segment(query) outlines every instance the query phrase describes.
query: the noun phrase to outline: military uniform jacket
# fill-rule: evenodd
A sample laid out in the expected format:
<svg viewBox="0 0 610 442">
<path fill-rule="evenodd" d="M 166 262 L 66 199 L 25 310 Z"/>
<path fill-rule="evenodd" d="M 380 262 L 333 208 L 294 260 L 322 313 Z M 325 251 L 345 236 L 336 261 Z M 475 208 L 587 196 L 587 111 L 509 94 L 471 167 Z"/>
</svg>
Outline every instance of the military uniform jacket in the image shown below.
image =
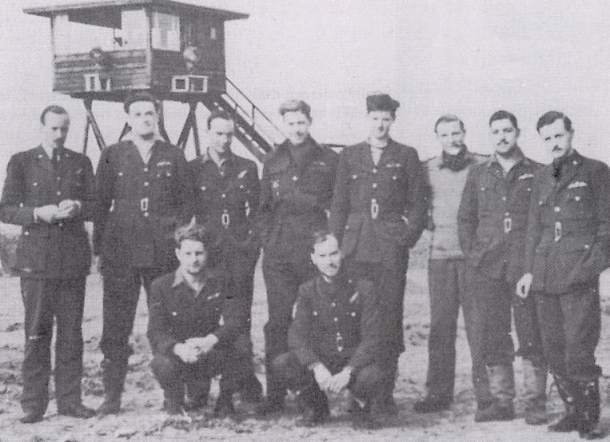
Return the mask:
<svg viewBox="0 0 610 442">
<path fill-rule="evenodd" d="M 43 148 L 39 147 L 13 155 L 9 161 L 5 185 L 0 203 L 0 220 L 5 223 L 22 225 L 22 233 L 17 244 L 16 268 L 22 276 L 36 278 L 76 278 L 88 274 L 91 262 L 91 252 L 87 233 L 84 227 L 84 221 L 91 219 L 94 213 L 95 199 L 93 170 L 90 161 L 85 155 L 63 148 L 59 155 L 58 167 L 54 168 L 51 161 Z M 81 204 L 80 213 L 74 218 L 51 224 L 34 221 L 34 208 L 51 204 L 58 204 L 65 199 L 78 200 Z"/>
<path fill-rule="evenodd" d="M 197 222 L 205 226 L 218 237 L 225 251 L 248 251 L 252 249 L 257 250 L 257 245 L 254 222 L 259 207 L 260 188 L 257 167 L 254 162 L 231 153 L 223 165 L 222 171 L 218 166 L 207 154 L 188 162 L 194 188 L 194 206 L 192 211 L 197 218 Z"/>
<path fill-rule="evenodd" d="M 410 248 L 417 242 L 425 226 L 427 212 L 426 185 L 422 167 L 416 149 L 391 141 L 385 148 L 376 166 L 373 161 L 369 144 L 365 142 L 344 149 L 340 157 L 329 223 L 330 228 L 341 242 L 344 255 L 363 262 L 381 262 L 397 255 L 391 251 L 400 248 Z"/>
<path fill-rule="evenodd" d="M 97 195 L 99 203 L 95 221 L 94 250 L 102 257 L 102 269 L 104 273 L 120 274 L 134 268 L 166 268 L 170 270 L 175 267 L 173 233 L 178 223 L 188 222 L 192 201 L 192 185 L 189 180 L 186 160 L 181 150 L 165 142 L 157 141 L 153 146 L 149 161 L 146 165 L 132 141 L 124 141 L 109 147 L 102 152 L 97 171 Z"/>
<path fill-rule="evenodd" d="M 283 143 L 265 159 L 261 184 L 261 194 L 259 218 L 259 227 L 266 256 L 296 262 L 301 262 L 304 250 L 309 250 L 312 232 L 327 226 L 326 212 L 330 206 L 335 179 L 338 155 L 331 149 L 318 145 L 311 137 L 308 142 L 314 144 L 308 156 L 304 158 L 300 166 L 294 161 L 289 150 L 289 140 Z"/>
<path fill-rule="evenodd" d="M 179 270 L 160 277 L 154 281 L 151 288 L 151 297 L 149 301 L 149 320 L 147 334 L 153 352 L 167 355 L 172 354 L 175 343 L 181 343 L 192 337 L 204 337 L 211 333 L 215 335 L 219 340 L 216 346 L 224 346 L 231 345 L 239 335 L 239 331 L 246 319 L 246 308 L 242 299 L 233 296 L 231 289 L 227 287 L 225 279 L 222 273 L 216 272 L 210 273 L 204 286 L 200 292 L 196 293 L 184 280 Z"/>
<path fill-rule="evenodd" d="M 523 156 L 510 170 L 506 176 L 493 154 L 488 160 L 471 168 L 466 181 L 458 213 L 458 232 L 460 243 L 468 264 L 487 276 L 515 283 L 523 273 L 523 268 L 528 211 L 532 195 L 534 174 L 540 168 L 539 164 Z"/>
<path fill-rule="evenodd" d="M 553 164 L 546 166 L 540 170 L 534 183 L 534 193 L 530 207 L 525 258 L 525 271 L 533 274 L 533 290 L 559 294 L 567 292 L 573 285 L 590 282 L 596 278 L 608 265 L 608 251 L 610 243 L 610 173 L 607 165 L 599 161 L 583 157 L 575 151 L 561 168 L 560 176 L 558 180 L 553 176 Z"/>
<path fill-rule="evenodd" d="M 381 350 L 380 325 L 381 320 L 373 287 L 369 281 L 351 282 L 342 277 L 333 284 L 327 283 L 320 275 L 300 286 L 294 312 L 294 317 L 289 330 L 288 343 L 290 350 L 294 352 L 301 363 L 306 366 L 316 362 L 321 362 L 325 365 L 334 367 L 349 365 L 355 368 L 361 368 L 375 361 L 378 357 Z"/>
</svg>

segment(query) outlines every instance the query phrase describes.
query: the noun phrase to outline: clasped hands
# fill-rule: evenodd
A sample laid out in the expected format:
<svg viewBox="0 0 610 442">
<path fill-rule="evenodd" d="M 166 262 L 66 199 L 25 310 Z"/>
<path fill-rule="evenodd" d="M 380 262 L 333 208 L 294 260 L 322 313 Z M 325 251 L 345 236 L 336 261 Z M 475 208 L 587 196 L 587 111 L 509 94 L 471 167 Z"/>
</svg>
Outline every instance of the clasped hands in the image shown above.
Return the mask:
<svg viewBox="0 0 610 442">
<path fill-rule="evenodd" d="M 36 219 L 50 224 L 59 221 L 61 221 L 75 217 L 80 212 L 81 204 L 79 201 L 67 199 L 62 201 L 57 205 L 52 204 L 34 208 L 34 215 Z"/>
<path fill-rule="evenodd" d="M 173 352 L 177 356 L 185 363 L 193 363 L 197 361 L 199 357 L 208 353 L 214 346 L 218 342 L 218 338 L 214 334 L 210 334 L 204 337 L 195 337 L 187 339 L 184 343 L 178 343 L 174 345 Z"/>
<path fill-rule="evenodd" d="M 321 363 L 316 363 L 312 369 L 316 380 L 322 390 L 331 393 L 339 393 L 348 386 L 351 377 L 352 369 L 350 366 L 346 366 L 342 371 L 334 375 Z"/>
</svg>

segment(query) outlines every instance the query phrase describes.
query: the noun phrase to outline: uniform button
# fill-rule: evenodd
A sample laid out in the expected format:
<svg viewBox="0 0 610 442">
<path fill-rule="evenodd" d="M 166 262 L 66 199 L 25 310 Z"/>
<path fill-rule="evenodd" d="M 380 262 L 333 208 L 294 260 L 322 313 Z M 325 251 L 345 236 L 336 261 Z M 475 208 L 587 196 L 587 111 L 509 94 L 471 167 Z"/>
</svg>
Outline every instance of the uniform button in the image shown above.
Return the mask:
<svg viewBox="0 0 610 442">
<path fill-rule="evenodd" d="M 63 221 L 62 223 L 61 221 L 58 225 L 60 226 L 58 227 L 63 227 L 64 225 Z"/>
<path fill-rule="evenodd" d="M 33 182 L 32 186 L 33 185 L 35 187 L 39 186 L 38 185 L 38 182 Z"/>
<path fill-rule="evenodd" d="M 56 178 L 57 181 L 60 181 L 61 179 L 60 175 L 59 177 L 58 175 Z"/>
<path fill-rule="evenodd" d="M 506 196 L 504 196 L 500 199 L 502 199 L 502 201 L 506 201 L 507 200 Z"/>
<path fill-rule="evenodd" d="M 206 189 L 206 186 L 201 186 L 200 190 L 201 189 L 203 191 L 207 190 Z"/>
<path fill-rule="evenodd" d="M 581 200 L 581 197 L 578 195 L 574 197 L 575 201 L 577 201 L 577 202 Z"/>
<path fill-rule="evenodd" d="M 336 303 L 334 302 L 332 302 L 331 305 L 331 307 L 336 307 Z"/>
<path fill-rule="evenodd" d="M 504 216 L 505 215 L 507 217 L 511 214 L 509 212 L 505 212 Z"/>
<path fill-rule="evenodd" d="M 578 161 L 577 160 L 573 160 L 572 164 L 575 165 L 579 164 L 578 163 Z"/>
<path fill-rule="evenodd" d="M 172 314 L 172 316 L 177 316 L 177 312 L 173 311 Z"/>
<path fill-rule="evenodd" d="M 554 209 L 555 212 L 560 212 L 561 210 L 562 209 L 558 206 L 555 206 Z"/>
<path fill-rule="evenodd" d="M 296 175 L 292 177 L 293 182 L 294 181 L 297 181 L 298 179 L 298 178 Z"/>
<path fill-rule="evenodd" d="M 143 216 L 144 214 L 144 217 L 149 217 L 149 212 L 144 212 Z"/>
<path fill-rule="evenodd" d="M 334 322 L 338 322 L 338 318 L 336 317 L 334 317 L 333 320 Z"/>
<path fill-rule="evenodd" d="M 61 191 L 57 191 L 56 193 L 59 197 L 62 193 Z"/>
<path fill-rule="evenodd" d="M 351 312 L 351 316 L 354 317 L 356 316 L 356 312 Z"/>
<path fill-rule="evenodd" d="M 221 196 L 222 198 L 226 198 L 226 194 L 223 193 Z"/>
<path fill-rule="evenodd" d="M 373 168 L 372 172 L 375 174 L 376 174 L 378 170 L 376 169 L 378 168 Z"/>
<path fill-rule="evenodd" d="M 149 186 L 149 182 L 144 182 L 144 186 L 147 187 Z"/>
<path fill-rule="evenodd" d="M 146 167 L 142 170 L 144 170 L 144 172 L 148 172 L 148 167 Z"/>
<path fill-rule="evenodd" d="M 375 188 L 373 189 L 377 188 L 377 183 L 372 183 L 372 188 Z"/>
<path fill-rule="evenodd" d="M 30 234 L 30 232 L 29 231 L 25 231 L 24 234 L 25 236 L 29 236 Z"/>
<path fill-rule="evenodd" d="M 585 244 L 584 247 L 584 248 L 588 250 L 590 247 L 590 245 L 589 244 Z"/>
<path fill-rule="evenodd" d="M 118 176 L 121 177 L 123 176 L 123 172 L 118 172 Z"/>
</svg>

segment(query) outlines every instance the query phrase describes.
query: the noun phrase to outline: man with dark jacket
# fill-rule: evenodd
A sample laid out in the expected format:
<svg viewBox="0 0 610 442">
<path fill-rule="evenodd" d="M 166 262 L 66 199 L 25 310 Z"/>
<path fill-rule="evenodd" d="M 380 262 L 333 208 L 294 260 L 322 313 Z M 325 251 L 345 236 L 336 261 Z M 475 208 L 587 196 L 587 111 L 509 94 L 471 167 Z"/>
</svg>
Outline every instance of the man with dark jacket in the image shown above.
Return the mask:
<svg viewBox="0 0 610 442">
<path fill-rule="evenodd" d="M 23 390 L 21 401 L 24 414 L 20 422 L 33 423 L 42 420 L 48 404 L 48 385 L 51 372 L 51 348 L 54 318 L 58 327 L 55 348 L 55 394 L 59 414 L 83 418 L 91 417 L 96 413 L 81 404 L 82 357 L 83 353 L 82 322 L 86 276 L 90 272 L 91 254 L 84 222 L 93 217 L 95 201 L 93 170 L 89 158 L 64 147 L 70 121 L 66 110 L 58 106 L 49 106 L 43 110 L 40 118 L 43 138 L 40 146 L 14 155 L 10 159 L 0 206 L 0 221 L 22 226 L 22 233 L 18 242 L 16 267 L 21 277 L 21 289 L 25 312 L 25 355 L 23 365 Z"/>
<path fill-rule="evenodd" d="M 402 318 L 409 250 L 418 240 L 425 225 L 427 209 L 425 192 L 426 188 L 422 165 L 414 148 L 400 144 L 390 138 L 390 131 L 399 103 L 386 94 L 367 96 L 367 109 L 370 126 L 369 140 L 344 149 L 340 157 L 329 222 L 329 227 L 339 240 L 351 274 L 359 274 L 371 279 L 380 297 L 380 305 L 384 319 L 384 332 L 390 345 L 386 354 L 389 376 L 379 403 L 379 410 L 393 414 L 398 411 L 392 395 L 397 374 L 398 359 L 404 348 Z"/>
<path fill-rule="evenodd" d="M 466 132 L 463 122 L 457 116 L 448 114 L 440 117 L 435 124 L 435 134 L 442 147 L 441 155 L 428 160 L 425 164 L 428 186 L 429 214 L 428 225 L 431 235 L 428 265 L 428 281 L 430 301 L 430 331 L 428 341 L 428 371 L 426 383 L 427 393 L 425 398 L 415 403 L 414 410 L 420 414 L 448 409 L 453 399 L 455 381 L 457 321 L 461 305 L 472 362 L 472 377 L 478 409 L 484 409 L 492 402 L 485 365 L 481 350 L 482 339 L 480 314 L 476 300 L 466 284 L 466 266 L 458 237 L 457 214 L 462 193 L 470 167 L 483 162 L 486 157 L 470 152 L 464 142 Z"/>
<path fill-rule="evenodd" d="M 152 280 L 174 269 L 176 265 L 172 236 L 178 222 L 187 221 L 192 203 L 192 195 L 186 161 L 181 150 L 159 139 L 157 132 L 158 112 L 156 99 L 148 93 L 137 93 L 127 98 L 124 105 L 131 131 L 128 139 L 111 146 L 104 150 L 99 161 L 96 178 L 98 206 L 94 234 L 94 251 L 100 255 L 104 285 L 103 314 L 103 331 L 100 345 L 104 356 L 103 365 L 104 401 L 99 411 L 103 414 L 114 414 L 120 412 L 120 401 L 131 351 L 128 341 L 132 329 L 141 285 L 149 295 Z"/>
<path fill-rule="evenodd" d="M 336 394 L 347 388 L 353 396 L 352 411 L 353 425 L 357 428 L 377 428 L 377 423 L 372 418 L 370 412 L 371 403 L 379 393 L 384 374 L 378 362 L 381 350 L 381 317 L 372 284 L 367 281 L 353 282 L 341 268 L 341 254 L 336 238 L 326 230 L 314 233 L 313 247 L 311 258 L 320 273 L 311 280 L 301 285 L 295 306 L 294 319 L 290 327 L 288 338 L 290 352 L 277 357 L 274 362 L 274 369 L 297 394 L 299 404 L 304 413 L 301 423 L 308 426 L 320 424 L 327 420 L 330 414 L 326 392 Z"/>
<path fill-rule="evenodd" d="M 272 364 L 274 358 L 288 350 L 287 337 L 292 312 L 299 286 L 313 275 L 313 269 L 308 254 L 311 234 L 315 231 L 327 226 L 327 215 L 333 191 L 338 155 L 329 148 L 320 146 L 309 134 L 312 119 L 310 105 L 300 100 L 290 100 L 281 105 L 280 109 L 288 139 L 265 159 L 262 179 L 259 218 L 261 237 L 264 251 L 263 272 L 267 293 L 269 319 L 264 328 L 265 340 L 265 356 L 267 387 L 267 398 L 258 409 L 259 415 L 282 411 L 286 390 L 273 373 Z"/>
<path fill-rule="evenodd" d="M 595 349 L 599 340 L 601 323 L 599 287 L 599 275 L 608 265 L 610 242 L 610 172 L 606 164 L 583 156 L 572 147 L 573 131 L 571 120 L 561 112 L 551 111 L 541 116 L 537 124 L 537 130 L 553 158 L 552 163 L 544 167 L 537 173 L 533 186 L 533 194 L 529 212 L 525 257 L 524 274 L 517 286 L 517 294 L 524 299 L 535 299 L 541 327 L 544 354 L 567 411 L 563 418 L 549 427 L 551 431 L 562 432 L 579 431 L 581 437 L 592 439 L 604 436 L 599 427 L 600 408 L 599 377 L 602 371 L 595 361 Z"/>
<path fill-rule="evenodd" d="M 515 284 L 523 272 L 524 252 L 528 210 L 532 196 L 534 174 L 541 166 L 524 156 L 518 144 L 519 130 L 516 117 L 511 113 L 504 111 L 497 111 L 489 119 L 490 135 L 496 152 L 486 161 L 471 168 L 466 181 L 458 213 L 458 234 L 468 269 L 468 286 L 480 307 L 483 320 L 483 357 L 486 363 L 493 402 L 486 408 L 477 410 L 475 421 L 509 420 L 515 418 L 513 401 L 515 394 L 513 364 L 514 350 L 511 334 L 511 303 L 519 345 L 519 354 L 522 358 L 526 406 L 526 423 L 534 425 L 546 422 L 546 372 L 536 311 L 532 300 L 524 300 L 513 295 Z"/>
<path fill-rule="evenodd" d="M 169 414 L 181 414 L 186 409 L 202 408 L 207 402 L 207 387 L 212 377 L 221 373 L 220 391 L 214 411 L 218 417 L 234 414 L 232 395 L 251 369 L 251 359 L 247 337 L 242 332 L 247 315 L 245 298 L 234 295 L 231 283 L 227 284 L 223 273 L 209 268 L 209 262 L 214 259 L 215 248 L 213 236 L 201 226 L 193 222 L 175 231 L 176 255 L 180 264 L 177 270 L 155 280 L 152 285 L 149 306 L 148 336 L 153 353 L 152 370 L 163 389 L 165 398 L 164 407 Z M 185 385 L 188 391 L 188 399 L 185 404 Z"/>
<path fill-rule="evenodd" d="M 235 128 L 233 117 L 225 112 L 213 111 L 207 120 L 209 146 L 205 154 L 189 162 L 189 168 L 194 188 L 194 203 L 193 212 L 198 223 L 205 226 L 214 236 L 221 250 L 221 264 L 232 284 L 236 295 L 244 298 L 246 304 L 247 318 L 244 324 L 244 335 L 250 335 L 254 272 L 259 254 L 259 247 L 254 222 L 258 210 L 260 191 L 257 166 L 254 162 L 234 154 L 230 149 Z M 242 389 L 243 397 L 251 401 L 260 401 L 262 394 L 262 386 L 252 371 Z"/>
</svg>

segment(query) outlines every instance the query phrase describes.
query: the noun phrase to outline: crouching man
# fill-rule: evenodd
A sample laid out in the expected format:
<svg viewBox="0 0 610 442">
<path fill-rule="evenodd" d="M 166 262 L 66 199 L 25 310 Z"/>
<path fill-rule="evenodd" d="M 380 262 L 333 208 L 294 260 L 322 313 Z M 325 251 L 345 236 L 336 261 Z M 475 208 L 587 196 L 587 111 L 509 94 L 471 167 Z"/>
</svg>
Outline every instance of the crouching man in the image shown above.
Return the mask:
<svg viewBox="0 0 610 442">
<path fill-rule="evenodd" d="M 327 231 L 319 231 L 314 234 L 311 259 L 318 270 L 318 275 L 300 286 L 292 323 L 289 330 L 288 341 L 290 351 L 279 356 L 273 362 L 274 371 L 290 390 L 296 393 L 299 406 L 304 413 L 300 425 L 311 426 L 325 422 L 330 416 L 327 393 L 338 394 L 347 388 L 351 393 L 352 399 L 351 410 L 353 414 L 353 424 L 355 428 L 376 428 L 380 425 L 371 417 L 370 406 L 383 385 L 384 373 L 377 363 L 380 344 L 380 318 L 377 307 L 377 301 L 370 282 L 366 281 L 355 282 L 348 280 L 341 268 L 341 256 L 337 239 Z"/>
<path fill-rule="evenodd" d="M 169 414 L 180 414 L 186 409 L 197 409 L 206 405 L 210 378 L 221 373 L 220 392 L 214 411 L 216 416 L 221 417 L 234 414 L 232 395 L 242 380 L 250 371 L 251 361 L 247 337 L 240 336 L 239 332 L 247 316 L 243 299 L 233 296 L 222 274 L 213 269 L 213 238 L 202 226 L 193 223 L 175 230 L 176 254 L 180 264 L 176 271 L 156 279 L 152 285 L 149 312 L 148 337 L 153 351 L 152 370 L 164 391 L 165 398 L 164 407 Z"/>
</svg>

